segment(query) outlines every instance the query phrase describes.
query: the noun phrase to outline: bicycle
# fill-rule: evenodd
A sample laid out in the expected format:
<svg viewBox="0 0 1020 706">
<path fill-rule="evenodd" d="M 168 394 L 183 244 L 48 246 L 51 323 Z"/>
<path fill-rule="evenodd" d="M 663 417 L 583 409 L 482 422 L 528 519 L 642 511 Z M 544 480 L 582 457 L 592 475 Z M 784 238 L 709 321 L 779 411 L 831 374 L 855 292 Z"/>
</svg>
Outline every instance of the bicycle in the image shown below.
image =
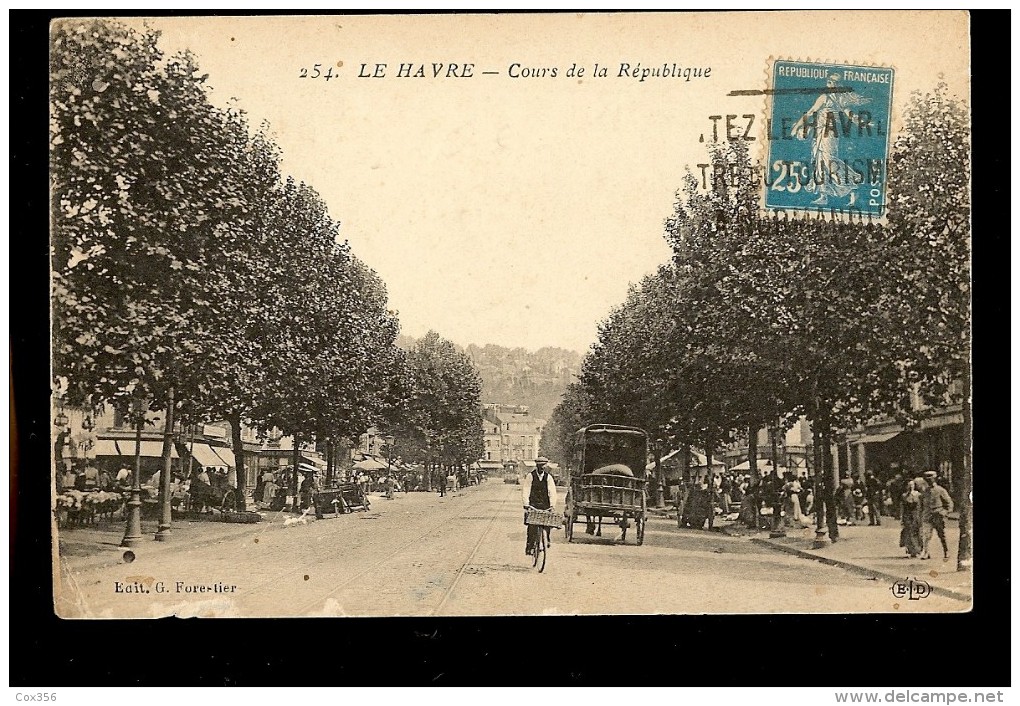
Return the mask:
<svg viewBox="0 0 1020 706">
<path fill-rule="evenodd" d="M 544 571 L 547 557 L 546 542 L 546 529 L 562 527 L 562 518 L 552 510 L 541 510 L 530 506 L 526 506 L 525 524 L 528 526 L 529 542 L 531 548 L 529 552 L 533 559 L 533 567 L 537 567 L 540 573 Z"/>
</svg>

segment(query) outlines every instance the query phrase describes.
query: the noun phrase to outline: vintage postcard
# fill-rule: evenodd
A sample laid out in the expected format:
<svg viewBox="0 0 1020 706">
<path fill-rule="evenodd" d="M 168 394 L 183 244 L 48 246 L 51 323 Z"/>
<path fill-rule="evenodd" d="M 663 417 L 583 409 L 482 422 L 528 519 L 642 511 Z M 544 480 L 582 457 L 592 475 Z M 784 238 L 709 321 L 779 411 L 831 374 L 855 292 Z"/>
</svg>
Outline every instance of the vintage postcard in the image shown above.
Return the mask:
<svg viewBox="0 0 1020 706">
<path fill-rule="evenodd" d="M 52 22 L 50 38 L 53 579 L 56 613 L 63 618 L 435 616 L 965 612 L 972 608 L 970 349 L 970 18 L 964 12 L 764 12 L 67 18 Z"/>
</svg>

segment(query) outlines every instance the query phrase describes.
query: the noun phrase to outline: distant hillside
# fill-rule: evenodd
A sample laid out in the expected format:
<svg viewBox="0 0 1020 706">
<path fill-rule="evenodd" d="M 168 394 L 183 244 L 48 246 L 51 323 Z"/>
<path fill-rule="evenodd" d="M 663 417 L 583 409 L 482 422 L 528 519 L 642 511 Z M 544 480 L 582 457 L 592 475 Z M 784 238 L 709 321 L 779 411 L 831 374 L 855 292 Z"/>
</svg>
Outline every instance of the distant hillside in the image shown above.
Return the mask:
<svg viewBox="0 0 1020 706">
<path fill-rule="evenodd" d="M 461 349 L 467 353 L 480 373 L 483 381 L 482 402 L 518 405 L 527 405 L 532 415 L 548 420 L 566 387 L 580 370 L 582 355 L 574 351 L 552 347 L 545 347 L 533 352 L 520 348 L 510 348 L 489 344 L 478 346 L 473 344 Z M 402 348 L 410 348 L 417 340 L 411 337 L 400 335 L 395 343 Z"/>
</svg>

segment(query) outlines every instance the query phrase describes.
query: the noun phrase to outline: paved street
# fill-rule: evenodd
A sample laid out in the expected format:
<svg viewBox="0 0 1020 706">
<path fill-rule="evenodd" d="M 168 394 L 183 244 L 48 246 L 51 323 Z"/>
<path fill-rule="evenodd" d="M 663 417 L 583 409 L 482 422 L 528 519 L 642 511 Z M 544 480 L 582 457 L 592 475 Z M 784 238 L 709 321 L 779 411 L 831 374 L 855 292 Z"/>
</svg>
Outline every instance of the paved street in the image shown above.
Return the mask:
<svg viewBox="0 0 1020 706">
<path fill-rule="evenodd" d="M 644 546 L 616 544 L 617 528 L 606 527 L 602 538 L 588 537 L 578 525 L 574 544 L 565 544 L 562 531 L 554 530 L 546 572 L 539 575 L 523 552 L 524 535 L 519 487 L 494 481 L 440 499 L 435 493 L 400 494 L 394 500 L 374 499 L 371 512 L 297 523 L 279 521 L 239 527 L 218 535 L 219 524 L 207 523 L 212 536 L 200 542 L 202 527 L 177 534 L 172 545 L 143 541 L 132 563 L 96 561 L 96 556 L 65 556 L 61 561 L 58 613 L 65 617 L 194 616 L 332 616 L 653 613 L 881 612 L 962 611 L 968 604 L 935 594 L 921 601 L 896 600 L 885 582 L 780 552 L 741 537 L 676 528 L 675 520 L 651 518 Z M 121 553 L 108 545 L 103 551 L 114 560 Z"/>
</svg>

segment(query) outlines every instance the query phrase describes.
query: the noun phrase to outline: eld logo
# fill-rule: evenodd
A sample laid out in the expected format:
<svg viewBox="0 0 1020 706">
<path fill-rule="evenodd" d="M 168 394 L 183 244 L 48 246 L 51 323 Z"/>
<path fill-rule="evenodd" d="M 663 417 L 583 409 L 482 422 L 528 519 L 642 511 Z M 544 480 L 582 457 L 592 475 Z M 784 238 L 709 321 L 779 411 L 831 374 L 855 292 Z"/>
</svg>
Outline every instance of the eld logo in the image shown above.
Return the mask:
<svg viewBox="0 0 1020 706">
<path fill-rule="evenodd" d="M 926 581 L 914 578 L 905 578 L 904 580 L 895 582 L 891 587 L 892 594 L 897 598 L 906 598 L 909 600 L 918 600 L 931 596 L 932 588 Z"/>
</svg>

